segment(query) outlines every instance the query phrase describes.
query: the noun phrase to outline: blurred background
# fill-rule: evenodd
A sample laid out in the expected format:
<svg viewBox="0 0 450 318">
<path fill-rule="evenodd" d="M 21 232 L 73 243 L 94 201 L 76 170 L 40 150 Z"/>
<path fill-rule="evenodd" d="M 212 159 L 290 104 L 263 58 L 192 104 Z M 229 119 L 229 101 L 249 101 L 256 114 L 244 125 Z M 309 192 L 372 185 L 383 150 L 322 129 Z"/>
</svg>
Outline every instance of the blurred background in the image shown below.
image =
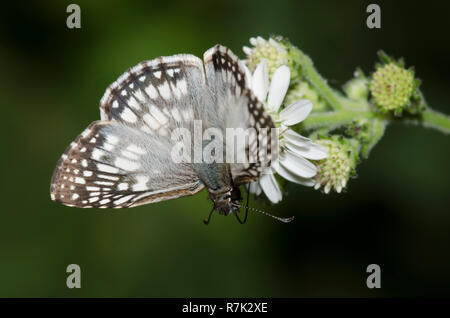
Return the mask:
<svg viewBox="0 0 450 318">
<path fill-rule="evenodd" d="M 201 223 L 212 207 L 205 191 L 195 196 L 124 210 L 85 210 L 66 207 L 50 201 L 49 190 L 51 174 L 63 150 L 90 122 L 99 119 L 98 103 L 107 86 L 127 69 L 141 61 L 178 53 L 191 53 L 201 57 L 205 50 L 219 42 L 243 57 L 242 47 L 251 36 L 284 35 L 313 58 L 316 66 L 334 87 L 340 88 L 359 65 L 367 74 L 372 71 L 379 49 L 406 60 L 423 80 L 422 88 L 431 107 L 449 114 L 450 62 L 450 28 L 448 24 L 449 4 L 442 1 L 427 1 L 419 5 L 404 1 L 376 1 L 381 7 L 382 30 L 371 30 L 366 27 L 368 1 L 228 1 L 121 1 L 77 1 L 81 8 L 81 29 L 67 29 L 66 24 L 68 1 L 12 2 L 2 4 L 0 24 L 0 103 L 2 112 L 0 130 L 1 207 L 0 218 L 0 297 L 379 297 L 450 296 L 450 209 L 449 184 L 450 138 L 435 131 L 401 124 L 391 125 L 371 156 L 358 167 L 358 177 L 350 182 L 347 193 L 327 195 L 298 185 L 290 185 L 282 202 L 275 206 L 251 203 L 276 215 L 296 217 L 289 226 L 252 212 L 246 225 L 239 225 L 233 217 L 214 216 L 209 227 Z M 73 263 L 81 265 L 81 289 L 67 289 L 66 284 L 66 266 Z M 373 263 L 381 265 L 381 289 L 369 290 L 366 286 L 367 266 Z"/>
</svg>

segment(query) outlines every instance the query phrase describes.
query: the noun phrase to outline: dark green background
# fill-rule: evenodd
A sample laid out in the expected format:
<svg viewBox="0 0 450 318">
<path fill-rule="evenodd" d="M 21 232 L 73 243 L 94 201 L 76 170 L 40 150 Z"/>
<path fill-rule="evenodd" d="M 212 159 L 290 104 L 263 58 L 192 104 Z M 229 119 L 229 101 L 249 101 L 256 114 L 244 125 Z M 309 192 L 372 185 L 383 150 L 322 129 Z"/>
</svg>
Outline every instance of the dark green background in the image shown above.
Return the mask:
<svg viewBox="0 0 450 318">
<path fill-rule="evenodd" d="M 359 65 L 368 73 L 372 70 L 378 48 L 398 57 L 404 56 L 409 66 L 414 64 L 429 104 L 436 109 L 450 114 L 449 5 L 439 1 L 408 2 L 404 1 L 376 2 L 382 5 L 382 30 L 370 30 L 365 27 L 367 1 L 203 1 L 149 2 L 77 1 L 82 11 L 82 29 L 66 29 L 66 7 L 70 2 L 56 1 L 2 4 L 0 32 L 1 162 L 0 263 L 0 296 L 88 297 L 209 297 L 220 296 L 313 297 L 450 296 L 450 258 L 449 137 L 435 131 L 400 124 L 392 125 L 369 159 L 358 167 L 358 178 L 350 182 L 347 193 L 326 195 L 308 188 L 291 184 L 283 201 L 275 206 L 253 205 L 283 216 L 295 215 L 295 221 L 287 226 L 260 215 L 251 214 L 247 225 L 239 225 L 233 217 L 214 216 L 210 227 L 202 224 L 211 207 L 206 192 L 191 197 L 124 210 L 84 210 L 65 207 L 50 201 L 49 188 L 52 171 L 64 148 L 92 121 L 99 119 L 98 103 L 107 86 L 128 68 L 143 60 L 178 53 L 191 53 L 201 56 L 205 50 L 217 43 L 225 44 L 242 57 L 242 45 L 248 45 L 249 36 L 277 34 L 286 36 L 314 59 L 315 64 L 332 85 L 340 88 Z M 82 271 L 82 289 L 67 290 L 65 267 L 72 263 L 80 264 Z M 382 269 L 382 289 L 370 290 L 365 286 L 367 264 L 378 263 Z"/>
</svg>

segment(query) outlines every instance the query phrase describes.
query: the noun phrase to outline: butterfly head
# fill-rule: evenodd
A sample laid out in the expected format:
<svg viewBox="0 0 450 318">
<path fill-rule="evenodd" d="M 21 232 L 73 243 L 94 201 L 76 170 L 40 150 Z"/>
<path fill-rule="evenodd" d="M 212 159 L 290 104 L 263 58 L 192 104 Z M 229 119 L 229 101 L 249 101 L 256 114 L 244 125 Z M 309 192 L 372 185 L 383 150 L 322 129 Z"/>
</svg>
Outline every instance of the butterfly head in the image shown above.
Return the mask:
<svg viewBox="0 0 450 318">
<path fill-rule="evenodd" d="M 214 209 L 220 213 L 220 214 L 227 215 L 239 210 L 241 201 L 241 193 L 238 187 L 232 187 L 234 188 L 229 188 L 225 190 L 216 192 L 210 191 L 210 197 L 214 204 Z"/>
</svg>

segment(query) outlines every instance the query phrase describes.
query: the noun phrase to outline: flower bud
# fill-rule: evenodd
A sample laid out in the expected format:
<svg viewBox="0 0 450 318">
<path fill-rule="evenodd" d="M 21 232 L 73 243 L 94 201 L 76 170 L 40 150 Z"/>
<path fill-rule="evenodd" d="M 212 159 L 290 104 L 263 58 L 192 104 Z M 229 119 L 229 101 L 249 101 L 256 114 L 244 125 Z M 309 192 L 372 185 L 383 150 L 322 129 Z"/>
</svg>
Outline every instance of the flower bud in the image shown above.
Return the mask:
<svg viewBox="0 0 450 318">
<path fill-rule="evenodd" d="M 333 190 L 339 193 L 345 188 L 349 179 L 355 172 L 354 172 L 358 158 L 358 153 L 351 141 L 338 136 L 333 136 L 320 139 L 315 142 L 328 148 L 328 158 L 316 162 L 317 170 L 315 189 L 323 188 L 324 193 L 328 193 Z"/>
<path fill-rule="evenodd" d="M 366 100 L 368 96 L 369 90 L 367 80 L 358 77 L 351 80 L 345 84 L 344 89 L 345 92 L 350 99 L 357 100 Z"/>
<path fill-rule="evenodd" d="M 271 78 L 276 69 L 282 65 L 289 65 L 289 57 L 285 46 L 279 41 L 273 38 L 266 40 L 259 36 L 256 38 L 250 38 L 250 43 L 252 46 L 251 48 L 246 46 L 242 47 L 247 57 L 247 65 L 252 72 L 256 69 L 257 65 L 264 59 L 268 60 L 267 61 L 269 76 Z"/>
<path fill-rule="evenodd" d="M 370 85 L 370 89 L 374 102 L 382 111 L 399 111 L 410 104 L 410 100 L 415 90 L 414 72 L 404 68 L 392 62 L 379 67 L 373 75 Z"/>
</svg>

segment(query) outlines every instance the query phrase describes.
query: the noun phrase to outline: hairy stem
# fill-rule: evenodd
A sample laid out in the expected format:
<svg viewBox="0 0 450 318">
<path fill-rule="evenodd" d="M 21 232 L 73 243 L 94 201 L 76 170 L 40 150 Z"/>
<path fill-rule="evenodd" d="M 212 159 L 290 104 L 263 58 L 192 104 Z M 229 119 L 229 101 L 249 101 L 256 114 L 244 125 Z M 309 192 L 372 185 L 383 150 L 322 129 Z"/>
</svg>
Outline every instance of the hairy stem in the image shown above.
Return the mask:
<svg viewBox="0 0 450 318">
<path fill-rule="evenodd" d="M 370 122 L 369 127 L 369 136 L 367 141 L 362 145 L 361 149 L 361 153 L 362 157 L 366 159 L 369 155 L 371 151 L 378 142 L 379 141 L 380 141 L 384 134 L 387 123 L 385 120 L 378 119 L 374 119 Z"/>
<path fill-rule="evenodd" d="M 430 109 L 428 109 L 422 113 L 420 122 L 422 123 L 424 127 L 427 127 L 436 129 L 445 134 L 449 134 L 450 132 L 450 116 L 446 115 Z"/>
<path fill-rule="evenodd" d="M 315 68 L 311 59 L 306 55 L 302 52 L 299 52 L 298 57 L 299 61 L 298 61 L 301 66 L 301 70 L 302 74 L 305 78 L 319 93 L 328 103 L 334 110 L 339 110 L 343 108 L 337 97 L 335 93 L 328 85 L 326 81 L 318 72 Z"/>
<path fill-rule="evenodd" d="M 301 127 L 306 130 L 316 129 L 322 127 L 333 128 L 348 124 L 355 120 L 362 119 L 368 119 L 375 118 L 377 115 L 369 111 L 359 111 L 342 110 L 338 111 L 321 113 L 314 113 L 310 115 L 302 122 Z"/>
</svg>

